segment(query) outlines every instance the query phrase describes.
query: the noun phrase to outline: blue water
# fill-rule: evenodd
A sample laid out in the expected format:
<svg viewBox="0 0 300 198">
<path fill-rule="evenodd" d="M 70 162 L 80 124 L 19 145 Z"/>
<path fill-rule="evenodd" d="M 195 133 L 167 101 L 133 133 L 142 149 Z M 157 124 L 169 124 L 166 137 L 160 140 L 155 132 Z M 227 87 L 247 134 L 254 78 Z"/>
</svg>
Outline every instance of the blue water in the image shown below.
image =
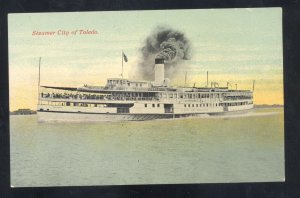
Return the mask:
<svg viewBox="0 0 300 198">
<path fill-rule="evenodd" d="M 211 183 L 279 181 L 284 181 L 284 145 L 283 108 L 269 109 L 255 109 L 243 115 L 229 115 L 204 118 L 194 118 L 170 120 L 161 120 L 130 122 L 70 123 L 37 123 L 37 115 L 23 116 L 10 116 L 11 130 L 11 185 L 16 187 L 27 186 L 67 186 L 90 185 L 146 184 L 187 183 Z"/>
</svg>

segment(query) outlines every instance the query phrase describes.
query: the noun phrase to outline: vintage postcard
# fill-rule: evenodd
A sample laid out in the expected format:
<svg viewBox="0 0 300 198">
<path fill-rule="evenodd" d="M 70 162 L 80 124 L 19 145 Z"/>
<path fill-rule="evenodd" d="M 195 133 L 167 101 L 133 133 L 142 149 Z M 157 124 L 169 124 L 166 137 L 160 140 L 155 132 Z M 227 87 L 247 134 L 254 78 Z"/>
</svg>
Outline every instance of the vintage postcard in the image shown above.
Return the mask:
<svg viewBox="0 0 300 198">
<path fill-rule="evenodd" d="M 13 187 L 105 185 L 210 183 L 284 181 L 284 129 L 282 15 L 282 8 L 253 8 L 249 9 L 205 9 L 95 12 L 8 14 L 9 64 L 11 183 Z"/>
</svg>

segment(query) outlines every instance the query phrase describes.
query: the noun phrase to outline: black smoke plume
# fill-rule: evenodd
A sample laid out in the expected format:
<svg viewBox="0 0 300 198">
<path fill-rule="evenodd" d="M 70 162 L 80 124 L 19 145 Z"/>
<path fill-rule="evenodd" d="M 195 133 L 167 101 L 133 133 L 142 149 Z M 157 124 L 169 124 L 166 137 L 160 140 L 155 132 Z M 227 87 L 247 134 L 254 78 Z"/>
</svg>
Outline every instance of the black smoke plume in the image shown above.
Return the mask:
<svg viewBox="0 0 300 198">
<path fill-rule="evenodd" d="M 138 72 L 141 78 L 145 80 L 149 80 L 153 79 L 154 73 L 155 58 L 163 58 L 165 61 L 165 76 L 168 78 L 172 78 L 172 75 L 176 73 L 178 66 L 184 66 L 183 61 L 190 59 L 190 41 L 186 37 L 183 32 L 174 29 L 170 27 L 166 27 L 158 26 L 154 30 L 145 40 L 144 45 L 141 49 L 141 56 L 140 61 L 138 65 Z"/>
</svg>

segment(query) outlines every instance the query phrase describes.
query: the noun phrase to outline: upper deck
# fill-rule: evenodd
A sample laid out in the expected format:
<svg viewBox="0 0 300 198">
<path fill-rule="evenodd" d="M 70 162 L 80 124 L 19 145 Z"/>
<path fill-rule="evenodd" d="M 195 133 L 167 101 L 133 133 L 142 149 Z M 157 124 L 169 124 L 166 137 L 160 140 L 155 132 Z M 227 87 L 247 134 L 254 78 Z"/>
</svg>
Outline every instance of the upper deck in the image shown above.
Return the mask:
<svg viewBox="0 0 300 198">
<path fill-rule="evenodd" d="M 78 102 L 82 101 L 86 102 L 121 103 L 128 102 L 133 103 L 137 101 L 184 102 L 215 102 L 253 100 L 253 93 L 249 90 L 234 90 L 227 87 L 220 87 L 216 86 L 216 83 L 212 83 L 210 87 L 171 87 L 167 84 L 162 83 L 158 85 L 154 82 L 148 81 L 132 81 L 122 78 L 108 78 L 105 86 L 94 86 L 86 85 L 77 88 L 65 87 L 41 86 L 44 89 L 40 95 L 40 100 L 53 101 L 74 101 Z"/>
<path fill-rule="evenodd" d="M 91 102 L 95 101 L 100 102 L 107 102 L 115 103 L 120 102 L 149 101 L 161 101 L 172 102 L 179 101 L 184 102 L 199 101 L 203 101 L 208 102 L 213 100 L 221 102 L 224 101 L 238 101 L 249 100 L 253 99 L 253 93 L 249 90 L 231 90 L 227 88 L 188 87 L 171 88 L 169 87 L 134 87 L 118 86 L 112 87 L 106 86 L 102 87 L 96 86 L 91 86 L 85 85 L 85 86 L 78 88 L 55 87 L 47 86 L 41 86 L 44 88 L 40 95 L 40 100 L 57 101 L 80 101 Z"/>
</svg>

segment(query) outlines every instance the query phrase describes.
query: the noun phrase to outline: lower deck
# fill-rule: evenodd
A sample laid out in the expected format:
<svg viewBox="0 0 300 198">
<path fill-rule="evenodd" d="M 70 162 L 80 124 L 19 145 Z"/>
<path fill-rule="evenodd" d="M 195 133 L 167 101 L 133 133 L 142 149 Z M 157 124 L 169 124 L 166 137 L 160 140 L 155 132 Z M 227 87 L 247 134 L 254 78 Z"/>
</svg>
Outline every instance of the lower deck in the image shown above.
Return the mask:
<svg viewBox="0 0 300 198">
<path fill-rule="evenodd" d="M 155 103 L 135 102 L 137 103 L 119 104 L 106 104 L 94 106 L 95 105 L 69 106 L 63 105 L 58 105 L 38 104 L 38 115 L 39 121 L 73 121 L 71 120 L 80 121 L 107 121 L 130 120 L 140 120 L 163 119 L 185 117 L 206 114 L 211 114 L 246 110 L 253 108 L 253 104 L 249 102 L 221 103 L 205 103 L 201 104 L 193 102 L 189 103 L 161 103 L 157 102 Z"/>
<path fill-rule="evenodd" d="M 252 108 L 254 103 L 247 101 L 242 102 L 220 103 L 219 102 L 203 103 L 197 103 L 193 102 L 189 103 L 164 103 L 156 102 L 148 103 L 144 102 L 128 103 L 119 104 L 117 103 L 111 104 L 107 104 L 89 105 L 87 104 L 74 106 L 72 105 L 66 105 L 66 103 L 60 103 L 60 105 L 46 104 L 39 104 L 37 110 L 40 111 L 51 111 L 74 112 L 83 112 L 88 113 L 125 114 L 169 114 L 167 113 L 176 114 L 204 113 L 224 112 L 231 111 L 235 111 Z"/>
</svg>

